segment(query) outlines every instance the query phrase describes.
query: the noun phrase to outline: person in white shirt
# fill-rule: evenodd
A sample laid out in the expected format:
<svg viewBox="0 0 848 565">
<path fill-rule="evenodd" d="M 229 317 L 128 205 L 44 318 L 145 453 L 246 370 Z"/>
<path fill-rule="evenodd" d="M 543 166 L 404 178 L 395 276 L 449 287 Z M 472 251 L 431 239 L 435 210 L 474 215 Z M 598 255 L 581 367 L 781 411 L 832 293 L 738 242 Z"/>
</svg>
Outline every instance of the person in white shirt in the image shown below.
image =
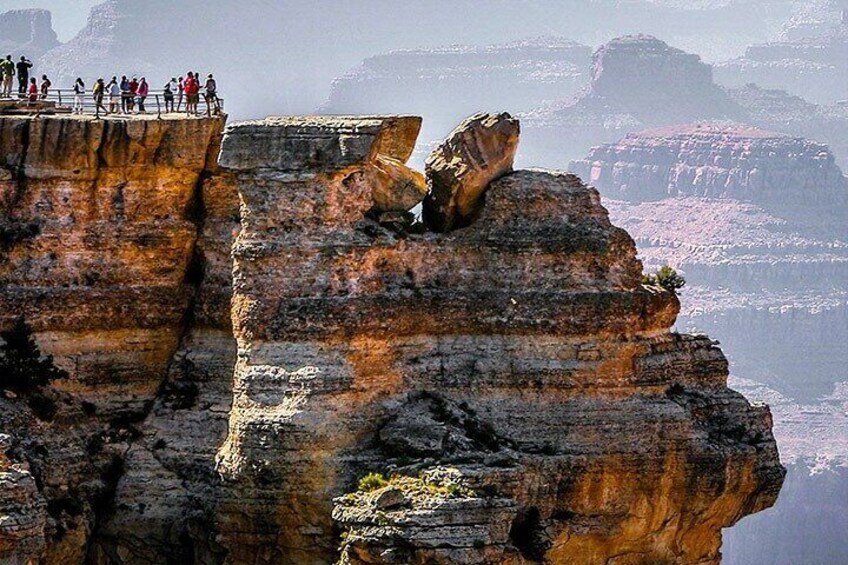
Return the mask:
<svg viewBox="0 0 848 565">
<path fill-rule="evenodd" d="M 74 97 L 73 114 L 83 114 L 83 96 L 85 93 L 85 85 L 82 79 L 78 77 L 75 82 L 73 87 Z"/>
<path fill-rule="evenodd" d="M 107 87 L 109 94 L 109 113 L 118 113 L 120 107 L 121 91 L 119 83 L 118 85 L 117 77 L 113 76 Z"/>
</svg>

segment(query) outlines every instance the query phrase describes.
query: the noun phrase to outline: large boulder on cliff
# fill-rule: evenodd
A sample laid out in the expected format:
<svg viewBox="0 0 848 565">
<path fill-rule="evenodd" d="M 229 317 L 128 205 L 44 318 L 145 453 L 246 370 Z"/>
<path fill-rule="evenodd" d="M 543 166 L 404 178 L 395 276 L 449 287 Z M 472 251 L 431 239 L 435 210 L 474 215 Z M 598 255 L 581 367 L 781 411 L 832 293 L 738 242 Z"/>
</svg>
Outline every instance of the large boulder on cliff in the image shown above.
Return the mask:
<svg viewBox="0 0 848 565">
<path fill-rule="evenodd" d="M 490 183 L 512 171 L 520 133 L 519 122 L 506 112 L 497 114 L 487 113 L 476 114 L 464 120 L 428 158 L 425 165 L 429 192 L 424 201 L 424 220 L 431 229 L 442 233 L 469 224 L 479 211 L 481 198 Z"/>
</svg>

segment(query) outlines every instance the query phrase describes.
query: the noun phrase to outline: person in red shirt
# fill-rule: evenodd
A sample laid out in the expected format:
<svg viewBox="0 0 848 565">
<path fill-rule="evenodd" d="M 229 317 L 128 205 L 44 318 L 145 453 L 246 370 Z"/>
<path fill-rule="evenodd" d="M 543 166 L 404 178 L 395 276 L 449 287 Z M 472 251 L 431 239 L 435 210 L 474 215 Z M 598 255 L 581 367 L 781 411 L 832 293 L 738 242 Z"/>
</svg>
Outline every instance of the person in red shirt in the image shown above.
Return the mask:
<svg viewBox="0 0 848 565">
<path fill-rule="evenodd" d="M 39 90 L 36 79 L 35 77 L 32 77 L 28 88 L 29 102 L 37 102 L 39 95 Z"/>
<path fill-rule="evenodd" d="M 186 111 L 187 115 L 196 115 L 199 98 L 199 83 L 193 72 L 188 72 L 187 76 L 184 82 L 184 89 L 186 97 Z"/>
<path fill-rule="evenodd" d="M 129 84 L 128 109 L 130 113 L 134 110 L 135 106 L 135 102 L 139 87 L 139 83 L 136 77 L 133 77 Z"/>
</svg>

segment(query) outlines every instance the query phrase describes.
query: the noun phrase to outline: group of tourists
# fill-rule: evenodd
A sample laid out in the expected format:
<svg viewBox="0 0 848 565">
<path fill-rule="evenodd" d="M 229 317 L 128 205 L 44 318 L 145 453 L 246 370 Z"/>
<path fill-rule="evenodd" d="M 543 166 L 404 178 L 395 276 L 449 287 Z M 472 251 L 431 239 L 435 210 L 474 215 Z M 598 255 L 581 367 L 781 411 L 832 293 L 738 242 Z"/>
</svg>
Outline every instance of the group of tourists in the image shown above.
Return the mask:
<svg viewBox="0 0 848 565">
<path fill-rule="evenodd" d="M 150 88 L 145 76 L 141 78 L 122 76 L 120 81 L 114 75 L 108 84 L 102 77 L 97 80 L 92 91 L 97 113 L 118 114 L 146 113 L 146 101 L 150 94 Z M 204 94 L 207 115 L 217 114 L 221 112 L 220 101 L 217 95 L 217 84 L 212 74 L 208 75 L 204 85 L 200 85 L 200 74 L 189 71 L 185 77 L 172 77 L 164 86 L 162 92 L 165 113 L 180 112 L 185 101 L 185 111 L 187 115 L 197 115 L 201 90 Z M 82 113 L 85 84 L 81 78 L 77 78 L 74 87 L 74 113 Z M 104 105 L 108 97 L 108 108 Z"/>
<path fill-rule="evenodd" d="M 96 80 L 91 90 L 96 114 L 147 114 L 147 100 L 151 93 L 150 86 L 145 77 L 134 77 L 122 76 L 119 81 L 116 75 L 107 83 L 102 77 Z M 206 81 L 202 85 L 200 74 L 196 72 L 188 72 L 185 77 L 173 77 L 163 86 L 162 93 L 165 114 L 184 110 L 187 115 L 198 115 L 201 92 L 205 98 L 207 115 L 221 113 L 221 103 L 217 93 L 217 83 L 212 74 L 207 75 Z M 40 83 L 30 75 L 33 63 L 23 55 L 16 64 L 10 54 L 0 61 L 0 98 L 25 100 L 32 103 L 42 100 L 47 100 L 52 84 L 47 75 L 43 75 Z M 73 113 L 81 115 L 84 111 L 84 102 L 87 91 L 86 85 L 82 78 L 77 78 L 73 86 Z M 17 77 L 18 85 L 17 93 L 13 94 L 14 77 Z"/>
<path fill-rule="evenodd" d="M 42 75 L 42 81 L 40 87 L 35 77 L 29 77 L 33 63 L 23 55 L 16 64 L 13 60 L 12 55 L 7 55 L 5 59 L 0 60 L 0 83 L 2 87 L 0 91 L 0 98 L 9 99 L 13 98 L 24 99 L 34 102 L 40 99 L 45 99 L 52 84 L 46 75 Z M 13 95 L 13 88 L 15 76 L 18 80 L 17 96 Z"/>
</svg>

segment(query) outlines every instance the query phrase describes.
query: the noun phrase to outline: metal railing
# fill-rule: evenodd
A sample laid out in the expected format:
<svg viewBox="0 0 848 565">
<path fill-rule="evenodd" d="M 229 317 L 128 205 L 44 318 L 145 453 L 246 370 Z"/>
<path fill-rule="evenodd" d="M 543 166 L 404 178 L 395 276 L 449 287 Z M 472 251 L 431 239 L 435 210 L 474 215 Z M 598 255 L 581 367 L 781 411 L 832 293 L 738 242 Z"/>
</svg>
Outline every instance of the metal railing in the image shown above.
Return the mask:
<svg viewBox="0 0 848 565">
<path fill-rule="evenodd" d="M 205 115 L 210 116 L 222 114 L 224 110 L 224 100 L 217 95 L 209 96 L 203 92 L 199 92 L 196 110 L 192 115 L 188 113 L 188 95 L 175 93 L 172 99 L 166 97 L 163 90 L 150 91 L 143 100 L 137 95 L 130 97 L 122 95 L 113 96 L 107 93 L 103 94 L 102 103 L 98 105 L 93 93 L 88 89 L 85 93 L 78 95 L 71 89 L 49 89 L 46 96 L 40 93 L 33 102 L 30 96 L 13 93 L 11 100 L 16 100 L 23 106 L 37 106 L 41 103 L 53 103 L 56 109 L 64 113 L 79 113 L 93 115 L 98 118 L 105 116 L 118 117 L 127 117 L 133 115 L 155 115 L 160 118 L 164 115 L 179 114 L 200 116 Z"/>
</svg>

